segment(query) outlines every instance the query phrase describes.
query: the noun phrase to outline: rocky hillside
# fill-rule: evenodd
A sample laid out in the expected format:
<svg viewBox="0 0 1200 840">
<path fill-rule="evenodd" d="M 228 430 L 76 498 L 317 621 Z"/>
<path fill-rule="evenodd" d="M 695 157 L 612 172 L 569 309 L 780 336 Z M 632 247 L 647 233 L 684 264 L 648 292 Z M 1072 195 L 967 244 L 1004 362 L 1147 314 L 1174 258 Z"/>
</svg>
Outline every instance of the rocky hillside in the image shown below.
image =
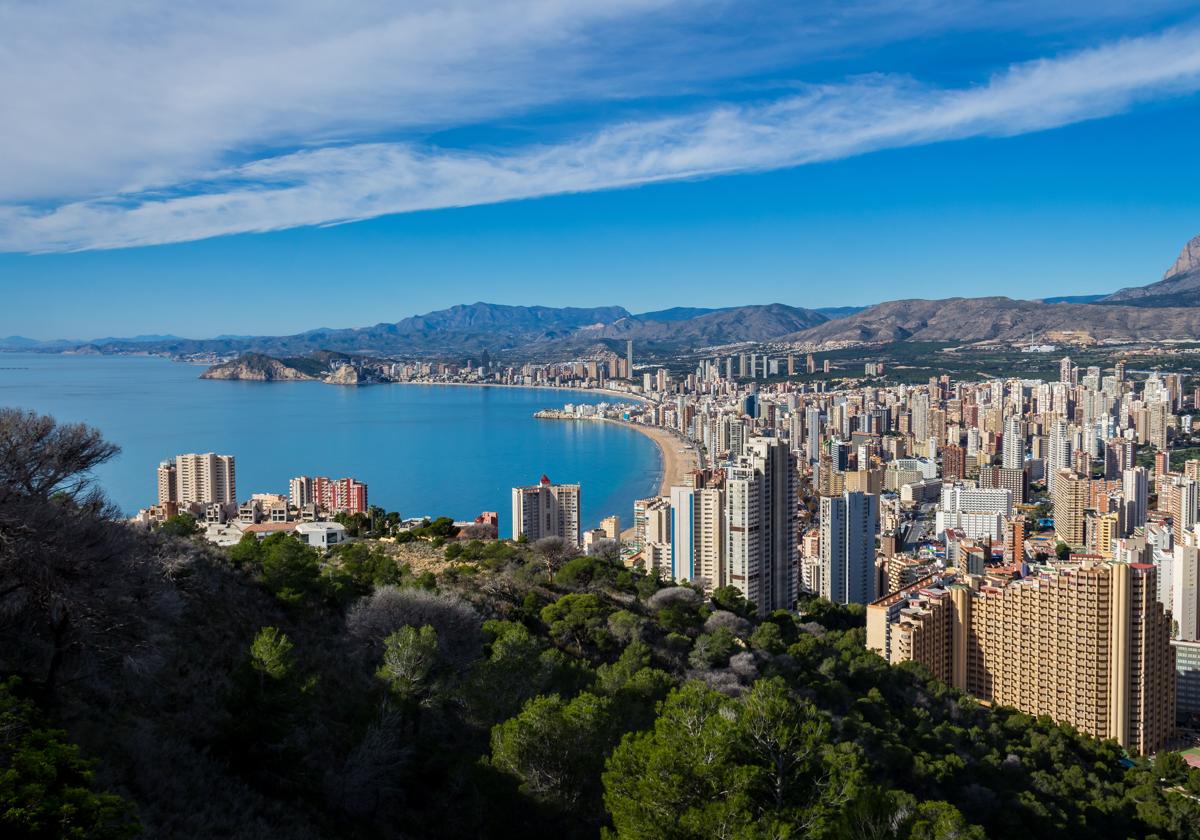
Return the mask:
<svg viewBox="0 0 1200 840">
<path fill-rule="evenodd" d="M 214 365 L 201 374 L 202 379 L 257 381 L 285 381 L 314 380 L 320 378 L 311 372 L 306 372 L 301 367 L 307 368 L 311 371 L 311 361 L 307 359 L 293 359 L 285 361 L 258 353 L 248 353 L 228 362 Z"/>
<path fill-rule="evenodd" d="M 968 342 L 991 340 L 1014 341 L 1030 339 L 1096 341 L 1115 340 L 1120 341 L 1177 339 L 1200 335 L 1200 308 L 1147 309 L 1130 306 L 1062 303 L 1054 304 L 997 297 L 932 300 L 900 300 L 872 306 L 862 312 L 799 332 L 788 338 L 798 342 L 881 342 L 906 340 Z"/>
</svg>

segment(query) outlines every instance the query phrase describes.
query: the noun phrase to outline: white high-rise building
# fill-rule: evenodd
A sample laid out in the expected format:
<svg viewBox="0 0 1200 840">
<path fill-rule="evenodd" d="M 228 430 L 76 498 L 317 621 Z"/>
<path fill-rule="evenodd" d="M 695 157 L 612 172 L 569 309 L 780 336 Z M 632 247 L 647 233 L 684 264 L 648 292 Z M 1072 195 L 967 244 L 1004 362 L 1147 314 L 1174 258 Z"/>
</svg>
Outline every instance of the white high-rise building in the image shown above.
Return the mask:
<svg viewBox="0 0 1200 840">
<path fill-rule="evenodd" d="M 1022 469 L 1024 462 L 1024 434 L 1020 416 L 1014 415 L 1008 418 L 1004 426 L 1003 441 L 1002 466 L 1006 469 Z"/>
<path fill-rule="evenodd" d="M 995 541 L 1003 539 L 1005 519 L 1013 513 L 1013 494 L 1008 488 L 976 488 L 957 482 L 945 482 L 943 486 L 935 527 L 939 536 L 948 529 L 962 530 L 968 538 L 977 539 L 988 537 Z"/>
<path fill-rule="evenodd" d="M 855 491 L 844 491 L 841 496 L 825 496 L 821 498 L 820 507 L 821 595 L 831 601 L 842 604 L 855 603 L 868 604 L 877 598 L 877 577 L 875 563 L 875 539 L 878 521 L 878 496 Z"/>
<path fill-rule="evenodd" d="M 546 537 L 561 537 L 578 546 L 583 545 L 580 527 L 580 484 L 553 485 L 547 476 L 543 475 L 538 485 L 526 487 L 516 487 L 512 489 L 512 501 L 513 517 L 512 532 L 514 541 L 523 536 L 532 541 Z"/>
<path fill-rule="evenodd" d="M 1172 577 L 1170 610 L 1173 622 L 1175 638 L 1190 641 L 1200 640 L 1200 550 L 1194 545 L 1185 545 L 1176 543 L 1174 547 L 1173 560 L 1171 571 Z"/>
<path fill-rule="evenodd" d="M 771 437 L 754 437 L 747 440 L 746 453 L 728 472 L 725 501 L 725 529 L 727 584 L 735 586 L 763 615 L 775 609 L 791 609 L 797 594 L 796 511 L 796 472 L 795 458 L 784 441 Z"/>
<path fill-rule="evenodd" d="M 231 455 L 219 455 L 211 452 L 203 454 L 182 454 L 175 457 L 176 500 L 182 508 L 192 503 L 205 505 L 214 504 L 237 504 L 235 458 Z"/>
<path fill-rule="evenodd" d="M 1047 460 L 1045 468 L 1049 493 L 1053 494 L 1055 477 L 1059 469 L 1071 467 L 1071 461 L 1072 449 L 1069 428 L 1065 420 L 1060 418 L 1055 420 L 1049 434 Z"/>
</svg>

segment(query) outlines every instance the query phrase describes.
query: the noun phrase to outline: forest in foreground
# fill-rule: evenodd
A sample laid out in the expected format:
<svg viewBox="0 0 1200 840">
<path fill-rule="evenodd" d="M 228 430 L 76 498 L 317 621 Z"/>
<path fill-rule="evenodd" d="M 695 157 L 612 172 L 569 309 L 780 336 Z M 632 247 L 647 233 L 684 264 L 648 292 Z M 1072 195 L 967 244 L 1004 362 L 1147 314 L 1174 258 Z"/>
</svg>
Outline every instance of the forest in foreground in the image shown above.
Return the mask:
<svg viewBox="0 0 1200 840">
<path fill-rule="evenodd" d="M 816 600 L 801 602 L 798 612 L 756 615 L 731 587 L 706 596 L 625 567 L 611 554 L 580 558 L 558 539 L 528 544 L 469 539 L 441 520 L 409 536 L 444 554 L 439 572 L 415 574 L 376 540 L 364 539 L 322 555 L 284 534 L 219 550 L 190 535 L 185 523 L 146 533 L 122 524 L 88 474 L 116 451 L 91 429 L 9 409 L 0 411 L 0 836 L 47 838 L 593 837 L 662 838 L 1192 838 L 1200 836 L 1200 775 L 1172 753 L 1145 760 L 1044 718 L 982 706 L 913 665 L 893 667 L 864 648 L 863 611 Z"/>
</svg>

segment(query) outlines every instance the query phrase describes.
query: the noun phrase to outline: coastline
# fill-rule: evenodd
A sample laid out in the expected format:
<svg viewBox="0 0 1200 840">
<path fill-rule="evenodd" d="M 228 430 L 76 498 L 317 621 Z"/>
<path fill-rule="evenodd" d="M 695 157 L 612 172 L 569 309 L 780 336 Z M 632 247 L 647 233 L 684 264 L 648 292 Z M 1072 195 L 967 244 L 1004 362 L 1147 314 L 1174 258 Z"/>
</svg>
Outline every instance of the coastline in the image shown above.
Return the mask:
<svg viewBox="0 0 1200 840">
<path fill-rule="evenodd" d="M 622 399 L 645 404 L 650 402 L 645 396 L 628 392 L 597 388 L 580 388 L 564 386 L 497 383 L 467 382 L 411 381 L 389 381 L 375 384 L 388 385 L 489 388 L 520 389 L 543 391 L 552 391 L 586 393 L 599 395 Z"/>
<path fill-rule="evenodd" d="M 604 418 L 605 422 L 632 429 L 648 437 L 656 443 L 660 452 L 661 472 L 658 495 L 669 496 L 671 486 L 684 484 L 688 474 L 699 468 L 699 459 L 695 446 L 687 444 L 672 432 L 661 427 Z"/>
</svg>

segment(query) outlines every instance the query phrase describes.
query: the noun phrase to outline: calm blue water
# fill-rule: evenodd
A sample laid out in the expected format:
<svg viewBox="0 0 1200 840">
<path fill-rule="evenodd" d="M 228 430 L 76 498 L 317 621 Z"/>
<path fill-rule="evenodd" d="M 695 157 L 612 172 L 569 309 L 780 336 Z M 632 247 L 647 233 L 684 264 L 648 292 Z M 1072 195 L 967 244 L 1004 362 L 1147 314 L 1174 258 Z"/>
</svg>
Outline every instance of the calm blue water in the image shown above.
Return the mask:
<svg viewBox="0 0 1200 840">
<path fill-rule="evenodd" d="M 264 383 L 198 380 L 203 368 L 155 358 L 0 354 L 0 406 L 14 406 L 94 425 L 123 452 L 96 473 L 110 496 L 129 514 L 156 501 L 156 464 L 179 453 L 212 451 L 236 455 L 239 498 L 254 492 L 287 492 L 290 477 L 302 474 L 355 477 L 369 484 L 369 501 L 407 517 L 421 515 L 472 518 L 485 509 L 500 512 L 502 535 L 510 533 L 511 486 L 535 483 L 544 472 L 557 482 L 580 482 L 585 527 L 594 527 L 602 517 L 616 512 L 628 524 L 634 499 L 656 493 L 662 464 L 656 444 L 642 435 L 615 425 L 534 420 L 533 411 L 568 403 L 613 401 L 603 396 L 563 390 L 404 385 L 337 387 L 314 382 Z"/>
</svg>

